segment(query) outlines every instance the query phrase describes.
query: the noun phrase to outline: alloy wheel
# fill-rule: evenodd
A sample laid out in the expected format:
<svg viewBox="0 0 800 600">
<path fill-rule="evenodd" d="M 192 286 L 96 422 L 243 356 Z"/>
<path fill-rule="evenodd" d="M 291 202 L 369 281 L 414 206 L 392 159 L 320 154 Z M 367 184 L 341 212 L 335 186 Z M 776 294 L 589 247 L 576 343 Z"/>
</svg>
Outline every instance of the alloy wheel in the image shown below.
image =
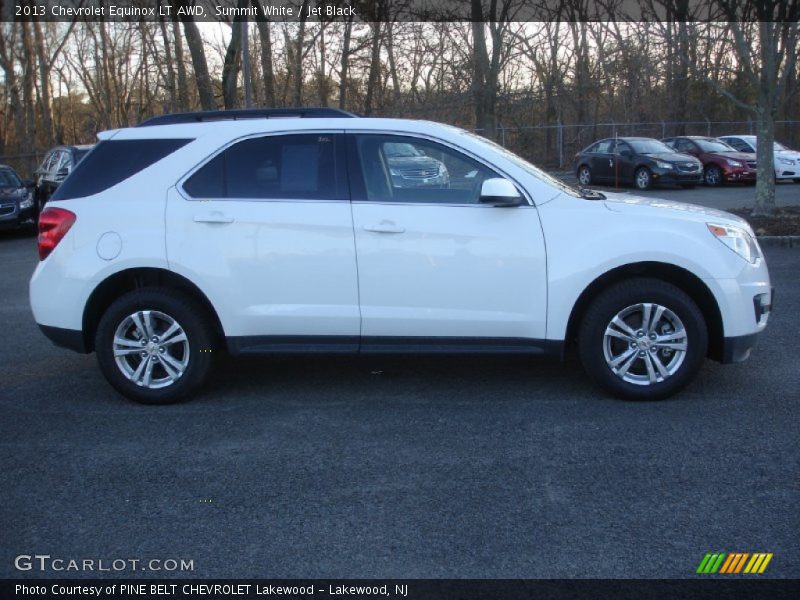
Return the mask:
<svg viewBox="0 0 800 600">
<path fill-rule="evenodd" d="M 176 320 L 163 312 L 151 310 L 142 310 L 133 313 L 124 318 L 116 329 L 113 341 L 114 360 L 124 376 L 138 386 L 150 389 L 164 388 L 175 383 L 184 373 L 189 365 L 190 355 L 189 341 L 183 328 Z"/>
<path fill-rule="evenodd" d="M 641 303 L 629 306 L 615 315 L 607 325 L 603 339 L 603 351 L 607 366 L 618 377 L 631 384 L 647 386 L 662 382 L 670 378 L 679 370 L 685 359 L 688 346 L 688 338 L 686 329 L 678 316 L 665 306 L 653 303 Z"/>
</svg>

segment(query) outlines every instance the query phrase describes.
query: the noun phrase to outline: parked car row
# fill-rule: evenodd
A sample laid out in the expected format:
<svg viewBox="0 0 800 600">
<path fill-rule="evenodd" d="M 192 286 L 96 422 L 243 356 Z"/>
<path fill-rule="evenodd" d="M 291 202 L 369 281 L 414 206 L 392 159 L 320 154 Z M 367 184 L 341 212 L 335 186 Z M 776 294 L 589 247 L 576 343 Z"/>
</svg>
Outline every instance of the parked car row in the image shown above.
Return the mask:
<svg viewBox="0 0 800 600">
<path fill-rule="evenodd" d="M 602 183 L 629 183 L 641 190 L 645 190 L 657 183 L 667 183 L 689 188 L 702 183 L 712 187 L 728 183 L 754 183 L 756 179 L 756 136 L 738 135 L 718 138 L 703 136 L 677 136 L 659 140 L 643 137 L 619 137 L 602 139 L 592 144 L 576 155 L 576 175 L 581 186 Z M 774 164 L 776 179 L 791 180 L 800 183 L 800 152 L 794 151 L 776 142 Z"/>
<path fill-rule="evenodd" d="M 34 179 L 23 179 L 11 166 L 0 164 L 0 229 L 29 229 L 34 233 L 37 227 L 38 217 L 47 202 L 58 187 L 88 152 L 92 149 L 94 145 L 67 145 L 56 147 L 47 152 L 44 159 L 34 172 Z"/>
</svg>

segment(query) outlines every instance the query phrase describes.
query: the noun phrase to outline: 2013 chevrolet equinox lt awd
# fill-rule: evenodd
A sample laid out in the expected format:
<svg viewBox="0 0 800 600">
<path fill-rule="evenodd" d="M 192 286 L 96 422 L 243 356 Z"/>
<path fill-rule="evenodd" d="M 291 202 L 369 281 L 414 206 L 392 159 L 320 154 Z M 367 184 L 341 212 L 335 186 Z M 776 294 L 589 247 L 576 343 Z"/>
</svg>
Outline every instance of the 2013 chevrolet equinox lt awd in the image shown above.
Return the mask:
<svg viewBox="0 0 800 600">
<path fill-rule="evenodd" d="M 137 127 L 100 133 L 100 142 L 58 189 L 40 218 L 39 261 L 29 287 L 35 321 L 54 343 L 82 352 L 96 352 L 102 373 L 119 392 L 136 401 L 157 404 L 187 398 L 201 386 L 219 349 L 234 354 L 304 352 L 378 353 L 497 352 L 561 355 L 573 343 L 589 377 L 607 392 L 628 399 L 664 398 L 684 387 L 697 374 L 706 356 L 725 363 L 745 360 L 769 316 L 772 294 L 766 264 L 749 224 L 730 214 L 693 205 L 571 189 L 498 145 L 454 127 L 423 121 L 359 118 L 332 108 L 191 113 L 156 117 Z M 398 146 L 419 158 L 420 168 L 405 164 L 402 178 L 391 171 Z"/>
</svg>

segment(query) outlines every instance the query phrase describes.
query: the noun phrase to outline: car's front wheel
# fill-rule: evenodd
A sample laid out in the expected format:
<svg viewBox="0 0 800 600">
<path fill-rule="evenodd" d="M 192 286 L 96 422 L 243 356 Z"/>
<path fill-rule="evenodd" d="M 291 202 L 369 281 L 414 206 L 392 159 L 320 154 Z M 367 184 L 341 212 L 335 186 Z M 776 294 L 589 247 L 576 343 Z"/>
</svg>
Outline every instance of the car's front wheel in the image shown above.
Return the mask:
<svg viewBox="0 0 800 600">
<path fill-rule="evenodd" d="M 705 170 L 704 175 L 704 179 L 705 183 L 709 186 L 714 187 L 718 186 L 722 184 L 723 178 L 722 172 L 720 168 L 713 165 L 709 165 Z"/>
<path fill-rule="evenodd" d="M 637 278 L 621 282 L 606 289 L 590 305 L 584 316 L 579 333 L 579 354 L 585 369 L 591 378 L 605 390 L 618 397 L 635 400 L 659 399 L 674 394 L 685 386 L 696 376 L 706 355 L 708 343 L 708 334 L 702 313 L 696 304 L 685 292 L 673 285 L 657 279 Z"/>
<path fill-rule="evenodd" d="M 211 368 L 214 335 L 207 314 L 199 304 L 186 295 L 167 288 L 148 288 L 127 293 L 112 303 L 100 319 L 95 338 L 95 349 L 101 370 L 113 387 L 130 399 L 144 404 L 168 404 L 186 399 L 203 384 Z"/>
<path fill-rule="evenodd" d="M 645 167 L 641 167 L 635 172 L 634 179 L 634 183 L 636 188 L 640 190 L 645 190 L 649 189 L 652 185 L 652 177 L 650 171 Z"/>
</svg>

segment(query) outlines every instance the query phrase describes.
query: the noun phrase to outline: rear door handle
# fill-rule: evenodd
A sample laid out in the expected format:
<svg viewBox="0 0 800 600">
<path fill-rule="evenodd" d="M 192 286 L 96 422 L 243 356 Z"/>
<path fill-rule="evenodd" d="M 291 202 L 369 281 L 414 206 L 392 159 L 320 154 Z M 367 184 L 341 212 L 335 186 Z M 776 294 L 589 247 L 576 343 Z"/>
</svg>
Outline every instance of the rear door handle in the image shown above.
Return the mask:
<svg viewBox="0 0 800 600">
<path fill-rule="evenodd" d="M 234 218 L 226 215 L 220 212 L 215 211 L 215 212 L 204 214 L 199 215 L 195 215 L 193 221 L 199 223 L 213 223 L 226 224 L 234 222 Z"/>
<path fill-rule="evenodd" d="M 366 225 L 362 228 L 366 231 L 374 232 L 379 233 L 401 233 L 405 232 L 405 228 L 398 225 L 391 221 L 384 220 L 378 224 L 370 225 Z"/>
</svg>

